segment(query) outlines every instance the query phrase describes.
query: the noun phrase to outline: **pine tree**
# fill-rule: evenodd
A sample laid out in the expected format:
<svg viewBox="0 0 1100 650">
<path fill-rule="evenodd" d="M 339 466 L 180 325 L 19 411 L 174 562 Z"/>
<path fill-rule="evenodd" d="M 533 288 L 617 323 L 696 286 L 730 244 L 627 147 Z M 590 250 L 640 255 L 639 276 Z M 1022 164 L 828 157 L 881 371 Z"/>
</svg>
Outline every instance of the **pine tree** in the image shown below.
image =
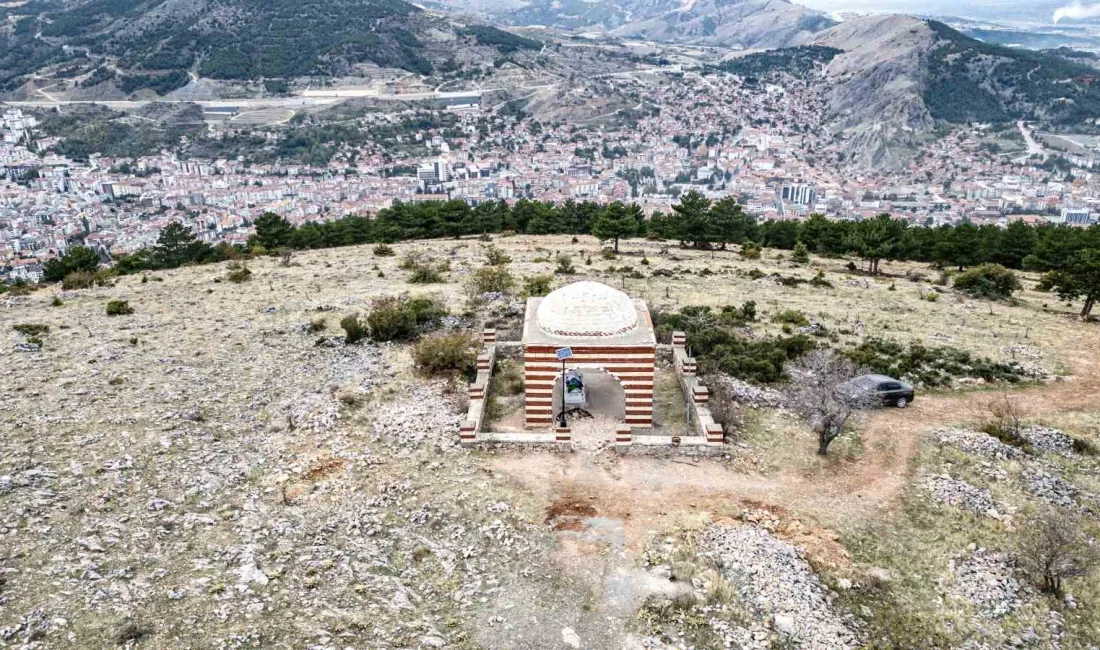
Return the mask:
<svg viewBox="0 0 1100 650">
<path fill-rule="evenodd" d="M 598 215 L 592 225 L 592 234 L 601 240 L 613 240 L 613 249 L 616 254 L 619 250 L 619 239 L 632 236 L 637 232 L 638 223 L 635 214 L 619 200 L 606 206 L 604 210 Z"/>
<path fill-rule="evenodd" d="M 796 244 L 792 252 L 791 261 L 797 264 L 807 264 L 810 260 L 808 248 L 800 241 L 796 243 Z"/>
<path fill-rule="evenodd" d="M 733 197 L 726 197 L 714 203 L 709 210 L 710 234 L 710 240 L 719 244 L 722 250 L 726 250 L 728 245 L 732 243 L 738 244 L 755 237 L 756 223 L 753 217 L 744 213 L 741 207 Z"/>
<path fill-rule="evenodd" d="M 695 190 L 692 190 L 682 196 L 678 204 L 673 206 L 676 237 L 684 244 L 690 243 L 694 248 L 701 248 L 710 241 L 709 233 L 710 227 L 708 216 L 711 201 Z"/>
<path fill-rule="evenodd" d="M 1074 254 L 1061 269 L 1048 273 L 1043 280 L 1043 287 L 1054 291 L 1064 300 L 1074 300 L 1084 297 L 1084 304 L 1080 314 L 1082 318 L 1088 318 L 1100 295 L 1100 249 L 1087 249 Z"/>
</svg>

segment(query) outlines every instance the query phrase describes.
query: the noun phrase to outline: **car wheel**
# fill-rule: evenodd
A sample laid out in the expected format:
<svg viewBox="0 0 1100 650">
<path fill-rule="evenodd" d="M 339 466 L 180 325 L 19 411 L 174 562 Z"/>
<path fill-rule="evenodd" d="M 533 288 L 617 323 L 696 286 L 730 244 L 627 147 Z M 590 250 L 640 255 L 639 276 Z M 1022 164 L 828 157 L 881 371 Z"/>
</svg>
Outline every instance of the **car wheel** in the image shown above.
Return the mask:
<svg viewBox="0 0 1100 650">
<path fill-rule="evenodd" d="M 907 399 L 905 397 L 901 397 L 896 401 L 896 405 L 898 409 L 903 409 L 907 407 L 908 403 Z"/>
</svg>

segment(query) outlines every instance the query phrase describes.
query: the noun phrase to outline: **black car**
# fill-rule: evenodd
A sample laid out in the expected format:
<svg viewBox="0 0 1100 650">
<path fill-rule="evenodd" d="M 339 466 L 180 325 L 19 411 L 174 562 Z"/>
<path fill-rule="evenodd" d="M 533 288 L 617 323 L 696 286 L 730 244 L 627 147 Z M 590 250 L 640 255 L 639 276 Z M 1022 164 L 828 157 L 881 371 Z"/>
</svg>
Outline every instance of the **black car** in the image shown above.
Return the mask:
<svg viewBox="0 0 1100 650">
<path fill-rule="evenodd" d="M 844 395 L 857 399 L 861 399 L 877 397 L 883 406 L 893 405 L 899 408 L 905 408 L 915 399 L 915 392 L 912 386 L 902 381 L 884 375 L 874 374 L 860 376 L 838 386 L 838 390 Z"/>
</svg>

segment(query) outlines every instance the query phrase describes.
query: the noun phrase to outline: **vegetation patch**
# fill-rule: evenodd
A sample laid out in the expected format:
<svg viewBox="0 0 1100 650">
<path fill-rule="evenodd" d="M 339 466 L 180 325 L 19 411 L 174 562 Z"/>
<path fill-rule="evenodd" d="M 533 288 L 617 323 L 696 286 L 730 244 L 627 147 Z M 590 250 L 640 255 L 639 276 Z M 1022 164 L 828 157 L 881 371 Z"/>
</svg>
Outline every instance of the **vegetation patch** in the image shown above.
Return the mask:
<svg viewBox="0 0 1100 650">
<path fill-rule="evenodd" d="M 931 347 L 915 342 L 904 345 L 894 341 L 876 338 L 870 338 L 844 353 L 856 363 L 878 373 L 900 378 L 906 378 L 926 387 L 948 386 L 956 379 L 980 379 L 990 382 L 998 381 L 1015 383 L 1028 378 L 1028 374 L 1019 364 L 995 362 L 987 358 L 976 357 L 964 350 L 948 346 Z"/>
<path fill-rule="evenodd" d="M 428 376 L 457 378 L 465 377 L 471 380 L 476 373 L 477 350 L 475 338 L 466 332 L 451 332 L 449 333 L 438 333 L 425 337 L 416 343 L 413 349 L 414 364 L 419 371 Z"/>
<path fill-rule="evenodd" d="M 126 300 L 111 300 L 106 307 L 106 314 L 109 316 L 113 316 L 128 315 L 134 313 L 134 309 Z"/>
</svg>

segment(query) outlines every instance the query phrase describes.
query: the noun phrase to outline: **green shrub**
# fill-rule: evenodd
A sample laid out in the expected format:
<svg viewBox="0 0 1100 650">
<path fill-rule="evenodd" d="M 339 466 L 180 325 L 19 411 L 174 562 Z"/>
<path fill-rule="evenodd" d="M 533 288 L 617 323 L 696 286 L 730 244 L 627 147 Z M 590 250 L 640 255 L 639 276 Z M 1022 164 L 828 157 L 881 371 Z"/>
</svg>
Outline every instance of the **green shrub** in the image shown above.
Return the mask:
<svg viewBox="0 0 1100 650">
<path fill-rule="evenodd" d="M 15 331 L 27 337 L 38 337 L 49 332 L 51 328 L 45 324 L 16 324 L 11 328 Z"/>
<path fill-rule="evenodd" d="M 230 261 L 227 267 L 228 271 L 227 275 L 227 279 L 231 282 L 239 284 L 251 280 L 252 276 L 252 272 L 248 268 L 243 262 L 235 261 Z"/>
<path fill-rule="evenodd" d="M 324 331 L 326 327 L 326 320 L 323 316 L 318 318 L 312 319 L 308 325 L 308 331 L 312 333 L 318 333 Z"/>
<path fill-rule="evenodd" d="M 940 294 L 934 291 L 928 292 L 921 292 L 920 296 L 922 300 L 933 303 L 938 301 Z"/>
<path fill-rule="evenodd" d="M 428 376 L 464 377 L 471 378 L 476 374 L 477 347 L 474 337 L 464 332 L 452 332 L 435 334 L 421 339 L 413 348 L 414 365 L 419 371 Z"/>
<path fill-rule="evenodd" d="M 600 254 L 602 259 L 609 260 L 616 259 L 617 255 L 612 248 L 602 248 Z"/>
<path fill-rule="evenodd" d="M 502 266 L 512 262 L 512 258 L 505 253 L 502 249 L 492 245 L 485 248 L 485 254 L 487 263 L 491 266 Z"/>
<path fill-rule="evenodd" d="M 442 318 L 447 312 L 441 302 L 431 298 L 421 297 L 411 299 L 405 296 L 400 296 L 375 300 L 367 317 L 367 322 L 372 338 L 377 341 L 406 341 L 414 339 L 422 331 L 438 326 Z"/>
<path fill-rule="evenodd" d="M 379 244 L 373 247 L 373 254 L 377 257 L 387 257 L 394 256 L 395 252 L 393 248 L 386 244 Z"/>
<path fill-rule="evenodd" d="M 349 344 L 353 344 L 367 337 L 369 329 L 361 319 L 358 314 L 352 314 L 341 319 L 340 324 L 341 328 L 345 331 L 345 343 Z"/>
<path fill-rule="evenodd" d="M 723 373 L 750 382 L 767 384 L 785 381 L 783 369 L 787 362 L 798 358 L 807 351 L 816 347 L 815 342 L 803 335 L 757 340 L 749 340 L 727 330 L 716 330 L 708 333 L 692 332 L 687 335 L 699 364 L 699 371 L 704 374 Z"/>
<path fill-rule="evenodd" d="M 506 294 L 510 293 L 515 284 L 515 279 L 507 269 L 502 267 L 483 267 L 475 271 L 470 280 L 470 288 L 473 294 L 478 295 L 492 292 Z"/>
<path fill-rule="evenodd" d="M 444 282 L 442 275 L 438 269 L 429 265 L 420 265 L 413 268 L 409 278 L 409 282 L 415 284 L 432 284 Z"/>
<path fill-rule="evenodd" d="M 690 345 L 698 361 L 700 374 L 723 373 L 748 381 L 759 383 L 776 383 L 784 380 L 783 368 L 785 364 L 817 346 L 811 339 L 803 335 L 757 340 L 746 339 L 739 329 L 756 319 L 756 304 L 750 301 L 739 307 L 727 306 L 716 312 L 709 307 L 685 307 L 678 313 L 666 314 L 655 310 L 652 315 L 660 340 L 667 340 L 673 330 L 685 331 Z"/>
<path fill-rule="evenodd" d="M 826 279 L 823 270 L 818 270 L 814 277 L 808 282 L 812 286 L 822 288 L 830 288 L 834 285 Z"/>
<path fill-rule="evenodd" d="M 62 281 L 62 288 L 65 290 L 73 290 L 90 288 L 94 286 L 111 286 L 113 283 L 114 274 L 109 270 L 104 269 L 93 272 L 85 271 L 77 271 L 67 274 Z"/>
<path fill-rule="evenodd" d="M 792 262 L 799 264 L 807 264 L 810 260 L 809 252 L 806 246 L 801 242 L 797 242 L 792 252 L 791 257 Z"/>
<path fill-rule="evenodd" d="M 1095 456 L 1100 455 L 1100 449 L 1098 449 L 1097 445 L 1086 439 L 1078 437 L 1072 437 L 1072 447 L 1073 451 L 1079 454 L 1089 456 Z"/>
<path fill-rule="evenodd" d="M 523 287 L 523 294 L 527 297 L 541 297 L 546 295 L 552 291 L 553 276 L 549 275 L 535 275 L 524 278 Z"/>
<path fill-rule="evenodd" d="M 1024 451 L 1030 451 L 1031 445 L 1029 441 L 1017 431 L 996 422 L 988 422 L 981 427 L 981 431 L 991 436 L 996 438 L 1005 444 L 1019 448 Z"/>
<path fill-rule="evenodd" d="M 953 286 L 971 296 L 993 300 L 1002 300 L 1011 298 L 1013 292 L 1020 290 L 1022 286 L 1014 272 L 998 264 L 982 264 L 955 276 Z"/>
<path fill-rule="evenodd" d="M 129 305 L 128 301 L 120 300 L 111 300 L 106 307 L 106 315 L 111 316 L 128 315 L 134 313 L 133 307 Z"/>
<path fill-rule="evenodd" d="M 576 271 L 570 256 L 564 253 L 559 253 L 556 258 L 556 263 L 555 274 L 564 275 L 574 274 Z"/>
<path fill-rule="evenodd" d="M 795 327 L 799 327 L 808 326 L 810 323 L 809 319 L 801 311 L 787 309 L 776 314 L 772 317 L 773 322 L 789 325 Z"/>
<path fill-rule="evenodd" d="M 740 254 L 743 259 L 750 260 L 759 260 L 762 254 L 762 248 L 760 245 L 753 242 L 747 242 L 742 245 Z"/>
<path fill-rule="evenodd" d="M 906 346 L 893 341 L 870 337 L 858 346 L 844 352 L 854 362 L 875 372 L 899 378 L 907 377 L 920 384 L 931 387 L 949 385 L 954 378 L 979 378 L 989 381 L 1002 381 L 1015 383 L 1025 378 L 1026 374 L 1018 364 L 994 362 L 987 358 L 974 357 L 969 352 L 948 346 L 929 347 L 913 342 Z"/>
<path fill-rule="evenodd" d="M 402 270 L 412 271 L 428 263 L 428 261 L 422 253 L 414 251 L 409 251 L 403 256 L 399 266 Z"/>
<path fill-rule="evenodd" d="M 417 326 L 423 329 L 434 329 L 440 325 L 444 317 L 448 315 L 448 310 L 440 299 L 426 296 L 417 296 L 403 299 L 406 308 L 412 311 L 416 320 Z"/>
<path fill-rule="evenodd" d="M 52 300 L 51 301 L 51 306 L 56 307 L 58 307 L 63 306 L 63 302 L 58 296 L 54 296 Z"/>
</svg>

